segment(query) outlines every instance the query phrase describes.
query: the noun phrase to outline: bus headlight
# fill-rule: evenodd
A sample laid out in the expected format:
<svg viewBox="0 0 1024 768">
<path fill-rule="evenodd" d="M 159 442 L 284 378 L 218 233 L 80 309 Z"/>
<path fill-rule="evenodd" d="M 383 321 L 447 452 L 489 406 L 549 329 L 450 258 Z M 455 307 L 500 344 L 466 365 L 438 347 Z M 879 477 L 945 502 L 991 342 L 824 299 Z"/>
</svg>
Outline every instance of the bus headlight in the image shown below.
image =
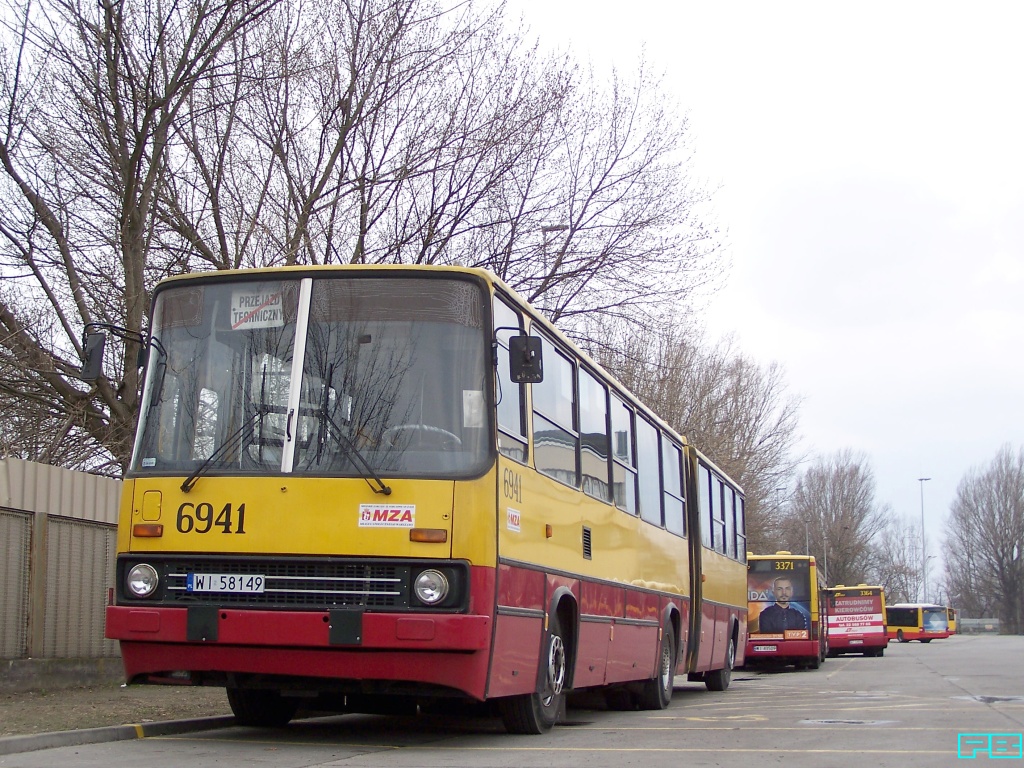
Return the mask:
<svg viewBox="0 0 1024 768">
<path fill-rule="evenodd" d="M 155 568 L 147 564 L 138 564 L 131 568 L 127 575 L 126 586 L 128 592 L 132 597 L 144 598 L 153 594 L 157 588 L 159 581 L 159 577 Z"/>
<path fill-rule="evenodd" d="M 435 605 L 443 601 L 449 592 L 449 582 L 445 575 L 437 570 L 429 569 L 422 572 L 416 577 L 414 585 L 414 592 L 418 600 L 427 605 Z"/>
</svg>

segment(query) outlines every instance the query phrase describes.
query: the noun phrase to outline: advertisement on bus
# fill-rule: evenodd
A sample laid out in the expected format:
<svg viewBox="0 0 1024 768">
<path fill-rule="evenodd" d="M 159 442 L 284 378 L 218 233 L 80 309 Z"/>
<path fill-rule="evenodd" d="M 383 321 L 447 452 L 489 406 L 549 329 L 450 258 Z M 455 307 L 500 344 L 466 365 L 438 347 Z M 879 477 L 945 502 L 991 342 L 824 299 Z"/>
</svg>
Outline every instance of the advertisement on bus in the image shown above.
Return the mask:
<svg viewBox="0 0 1024 768">
<path fill-rule="evenodd" d="M 838 587 L 825 590 L 826 597 L 829 652 L 832 656 L 847 652 L 862 652 L 868 655 L 881 655 L 888 641 L 886 633 L 884 593 L 881 587 L 861 585 L 856 587 Z"/>
<path fill-rule="evenodd" d="M 778 557 L 762 559 L 751 559 L 748 565 L 748 628 L 750 640 L 809 640 L 812 622 L 810 605 L 811 593 L 810 568 L 808 559 Z"/>
</svg>

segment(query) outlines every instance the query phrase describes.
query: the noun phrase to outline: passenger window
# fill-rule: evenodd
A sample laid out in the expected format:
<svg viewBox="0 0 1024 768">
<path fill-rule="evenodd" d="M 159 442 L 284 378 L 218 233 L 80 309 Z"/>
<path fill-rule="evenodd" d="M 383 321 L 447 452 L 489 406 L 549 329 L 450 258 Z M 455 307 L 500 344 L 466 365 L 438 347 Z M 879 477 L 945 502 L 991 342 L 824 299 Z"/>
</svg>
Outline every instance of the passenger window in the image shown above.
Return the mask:
<svg viewBox="0 0 1024 768">
<path fill-rule="evenodd" d="M 685 517 L 685 502 L 682 490 L 682 459 L 681 448 L 673 443 L 663 436 L 662 441 L 663 491 L 664 496 L 663 500 L 666 529 L 681 536 L 686 536 Z"/>
<path fill-rule="evenodd" d="M 659 430 L 644 418 L 638 418 L 637 423 L 637 470 L 640 495 L 640 513 L 643 520 L 658 526 L 662 526 L 659 445 Z"/>
<path fill-rule="evenodd" d="M 533 419 L 534 454 L 536 469 L 572 487 L 580 487 L 578 462 L 579 448 L 579 438 L 575 430 L 575 392 L 574 367 L 570 359 L 557 350 L 553 344 L 542 337 L 545 374 L 543 382 L 532 385 L 534 414 Z"/>
<path fill-rule="evenodd" d="M 610 502 L 612 498 L 609 477 L 608 397 L 606 388 L 591 373 L 581 369 L 579 375 L 579 387 L 582 487 L 587 494 L 604 501 Z"/>
<path fill-rule="evenodd" d="M 613 475 L 613 495 L 617 506 L 632 515 L 637 514 L 636 486 L 636 475 L 634 467 L 633 428 L 633 411 L 620 399 L 614 394 L 611 398 L 612 447 L 613 455 L 612 471 Z"/>
</svg>

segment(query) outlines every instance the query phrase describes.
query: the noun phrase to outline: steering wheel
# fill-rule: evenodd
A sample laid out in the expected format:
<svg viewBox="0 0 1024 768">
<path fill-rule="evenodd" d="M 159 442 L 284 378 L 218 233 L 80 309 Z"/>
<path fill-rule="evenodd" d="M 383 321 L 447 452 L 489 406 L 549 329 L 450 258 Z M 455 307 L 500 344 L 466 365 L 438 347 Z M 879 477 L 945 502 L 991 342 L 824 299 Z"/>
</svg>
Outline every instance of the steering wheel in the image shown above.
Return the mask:
<svg viewBox="0 0 1024 768">
<path fill-rule="evenodd" d="M 461 438 L 449 431 L 432 425 L 411 423 L 392 426 L 384 431 L 382 435 L 382 442 L 389 447 L 395 447 L 396 439 L 407 433 L 411 433 L 410 445 L 414 440 L 418 447 L 434 445 L 438 447 L 445 448 L 462 445 Z"/>
</svg>

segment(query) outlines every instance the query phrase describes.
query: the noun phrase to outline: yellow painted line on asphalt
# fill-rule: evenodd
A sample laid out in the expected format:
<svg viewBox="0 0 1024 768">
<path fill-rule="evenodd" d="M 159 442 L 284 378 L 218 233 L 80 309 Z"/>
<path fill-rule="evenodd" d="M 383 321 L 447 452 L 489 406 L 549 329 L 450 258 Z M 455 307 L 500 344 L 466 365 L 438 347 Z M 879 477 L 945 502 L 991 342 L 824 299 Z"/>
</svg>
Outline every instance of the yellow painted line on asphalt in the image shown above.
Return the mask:
<svg viewBox="0 0 1024 768">
<path fill-rule="evenodd" d="M 833 669 L 835 670 L 830 672 L 826 675 L 826 679 L 831 679 L 834 675 L 845 671 L 849 667 L 853 660 L 852 658 L 844 660 L 846 663 L 840 664 L 840 669 L 834 669 L 831 664 L 828 669 Z"/>
<path fill-rule="evenodd" d="M 812 730 L 824 730 L 833 726 L 838 730 L 849 731 L 866 730 L 877 731 L 882 730 L 887 732 L 898 731 L 937 731 L 941 733 L 957 733 L 965 729 L 954 726 L 943 727 L 939 726 L 919 726 L 909 725 L 905 726 L 869 724 L 857 725 L 851 725 L 844 723 L 810 723 L 799 727 L 792 725 L 772 725 L 761 727 L 743 728 L 744 731 L 799 731 L 808 732 Z M 695 727 L 679 726 L 675 727 L 663 726 L 644 726 L 625 728 L 608 728 L 598 725 L 573 726 L 573 731 L 733 731 L 738 729 L 734 726 L 725 727 L 705 726 Z"/>
<path fill-rule="evenodd" d="M 247 744 L 271 744 L 280 749 L 291 746 L 335 748 L 344 748 L 356 750 L 369 750 L 441 752 L 486 752 L 505 753 L 510 752 L 533 753 L 614 753 L 631 754 L 652 753 L 689 754 L 706 753 L 816 755 L 843 755 L 858 754 L 912 756 L 926 755 L 947 756 L 951 754 L 949 750 L 908 749 L 904 750 L 867 749 L 859 748 L 855 750 L 827 749 L 767 749 L 763 747 L 749 748 L 689 747 L 589 747 L 575 746 L 569 747 L 547 746 L 527 747 L 502 745 L 493 747 L 477 746 L 409 745 L 366 744 L 337 742 L 276 741 L 213 738 L 202 741 Z M 173 741 L 193 741 L 197 739 L 163 736 L 155 739 Z"/>
<path fill-rule="evenodd" d="M 731 721 L 748 722 L 768 721 L 767 717 L 761 715 L 751 714 L 752 715 L 694 716 L 649 716 L 648 719 L 657 720 L 687 721 L 706 722 Z"/>
</svg>

